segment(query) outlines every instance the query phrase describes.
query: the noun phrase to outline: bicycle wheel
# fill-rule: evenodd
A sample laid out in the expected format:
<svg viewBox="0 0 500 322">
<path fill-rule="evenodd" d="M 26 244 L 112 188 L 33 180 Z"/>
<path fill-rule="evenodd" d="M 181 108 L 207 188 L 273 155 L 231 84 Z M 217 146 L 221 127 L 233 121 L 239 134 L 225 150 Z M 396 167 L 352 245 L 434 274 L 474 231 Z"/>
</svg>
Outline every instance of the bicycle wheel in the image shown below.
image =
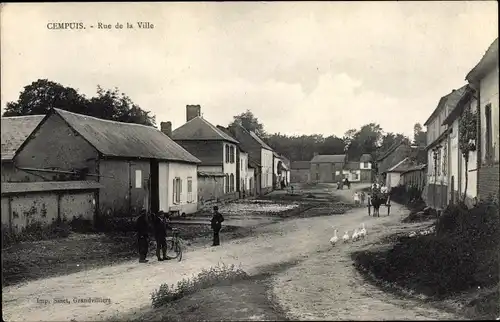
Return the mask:
<svg viewBox="0 0 500 322">
<path fill-rule="evenodd" d="M 171 237 L 167 238 L 167 257 L 170 259 L 175 259 L 177 258 L 179 262 L 182 258 L 182 250 L 179 241 L 174 238 Z"/>
</svg>

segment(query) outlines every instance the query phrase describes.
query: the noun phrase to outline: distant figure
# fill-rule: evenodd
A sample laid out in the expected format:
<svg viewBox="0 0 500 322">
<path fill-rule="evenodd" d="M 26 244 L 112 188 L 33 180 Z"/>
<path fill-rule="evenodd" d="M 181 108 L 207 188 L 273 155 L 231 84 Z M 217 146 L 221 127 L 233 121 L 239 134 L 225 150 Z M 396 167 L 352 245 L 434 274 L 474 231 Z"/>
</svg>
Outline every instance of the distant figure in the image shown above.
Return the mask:
<svg viewBox="0 0 500 322">
<path fill-rule="evenodd" d="M 343 186 L 343 182 L 342 181 L 338 181 L 337 185 L 337 189 L 340 190 L 342 190 Z"/>
<path fill-rule="evenodd" d="M 214 212 L 213 216 L 211 220 L 211 226 L 213 230 L 214 235 L 213 236 L 213 245 L 211 246 L 219 246 L 220 244 L 219 233 L 222 227 L 222 222 L 224 221 L 224 217 L 220 214 L 218 210 L 218 206 L 214 206 L 214 209 L 213 207 Z"/>
<path fill-rule="evenodd" d="M 153 214 L 154 231 L 156 243 L 156 254 L 158 261 L 162 261 L 167 260 L 167 256 L 166 237 L 167 233 L 166 232 L 167 228 L 166 219 L 166 215 L 162 216 L 165 218 L 161 218 L 160 215 L 164 212 L 160 212 L 157 216 Z M 160 253 L 164 256 L 162 258 Z"/>
<path fill-rule="evenodd" d="M 363 205 L 365 205 L 365 201 L 366 197 L 365 192 L 362 191 L 360 194 L 360 199 L 361 205 L 365 206 Z"/>
<path fill-rule="evenodd" d="M 360 196 L 358 192 L 355 192 L 353 195 L 355 205 L 358 206 L 360 205 Z"/>
<path fill-rule="evenodd" d="M 149 227 L 146 216 L 146 210 L 142 209 L 139 217 L 136 223 L 136 228 L 138 240 L 139 262 L 142 263 L 146 263 L 149 261 L 146 259 L 149 246 L 149 237 L 148 235 Z"/>
<path fill-rule="evenodd" d="M 344 183 L 347 187 L 347 189 L 350 189 L 350 183 L 348 178 L 346 177 L 344 181 Z"/>
</svg>

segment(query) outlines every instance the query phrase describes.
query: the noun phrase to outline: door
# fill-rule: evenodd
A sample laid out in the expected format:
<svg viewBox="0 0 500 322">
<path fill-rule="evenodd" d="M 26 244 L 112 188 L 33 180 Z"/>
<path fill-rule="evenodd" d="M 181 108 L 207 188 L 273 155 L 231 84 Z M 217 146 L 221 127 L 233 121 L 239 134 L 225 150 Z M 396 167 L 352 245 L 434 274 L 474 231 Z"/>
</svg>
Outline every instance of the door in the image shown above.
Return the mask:
<svg viewBox="0 0 500 322">
<path fill-rule="evenodd" d="M 150 162 L 150 175 L 149 192 L 150 208 L 152 212 L 156 213 L 158 212 L 160 207 L 159 202 L 159 164 L 158 160 L 154 159 L 153 158 Z"/>
</svg>

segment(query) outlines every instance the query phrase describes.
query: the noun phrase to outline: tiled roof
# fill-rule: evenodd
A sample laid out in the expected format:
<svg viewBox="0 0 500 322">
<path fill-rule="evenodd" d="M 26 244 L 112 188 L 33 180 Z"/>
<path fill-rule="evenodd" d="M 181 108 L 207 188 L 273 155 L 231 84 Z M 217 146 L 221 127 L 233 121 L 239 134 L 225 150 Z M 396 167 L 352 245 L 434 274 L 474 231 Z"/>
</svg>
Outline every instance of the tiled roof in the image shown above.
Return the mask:
<svg viewBox="0 0 500 322">
<path fill-rule="evenodd" d="M 240 143 L 231 136 L 227 134 L 200 116 L 197 116 L 186 123 L 172 132 L 172 139 L 182 141 L 192 140 L 215 141 L 213 140 L 228 141 L 232 143 L 237 144 Z"/>
<path fill-rule="evenodd" d="M 17 193 L 27 193 L 31 192 L 54 191 L 81 190 L 91 190 L 101 188 L 104 186 L 100 183 L 95 181 L 47 181 L 43 182 L 24 182 L 16 183 L 6 182 L 2 182 L 2 189 L 1 194 Z"/>
<path fill-rule="evenodd" d="M 54 109 L 69 125 L 101 153 L 106 156 L 138 158 L 149 158 L 163 160 L 178 161 L 192 163 L 200 163 L 200 160 L 195 157 L 163 133 L 154 127 L 137 124 L 112 121 L 74 113 L 58 109 Z"/>
<path fill-rule="evenodd" d="M 264 148 L 268 150 L 273 151 L 273 149 L 266 144 L 257 134 L 252 131 L 249 131 L 250 135 Z"/>
<path fill-rule="evenodd" d="M 298 169 L 296 170 L 303 169 L 310 169 L 310 161 L 295 161 L 291 162 L 291 169 Z"/>
<path fill-rule="evenodd" d="M 46 116 L 42 115 L 31 115 L 27 116 L 1 117 L 1 160 L 11 160 L 19 148 L 42 120 Z"/>
<path fill-rule="evenodd" d="M 409 158 L 405 158 L 397 164 L 387 170 L 386 172 L 405 172 L 409 169 L 414 167 L 414 165 Z"/>
<path fill-rule="evenodd" d="M 312 158 L 311 163 L 340 163 L 345 162 L 345 159 L 346 155 L 344 154 L 340 155 L 317 155 Z"/>
<path fill-rule="evenodd" d="M 441 98 L 437 106 L 429 117 L 424 124 L 424 126 L 427 126 L 438 114 L 444 108 L 450 109 L 454 107 L 458 102 L 466 91 L 467 85 L 465 85 L 460 88 L 456 90 L 452 90 L 452 92 L 442 97 Z"/>
<path fill-rule="evenodd" d="M 234 138 L 232 133 L 231 133 L 229 129 L 219 125 L 217 125 L 217 129 L 218 129 L 223 132 L 228 136 L 234 139 L 234 140 L 238 142 L 237 146 L 240 151 L 240 152 L 247 153 L 242 147 L 242 145 Z"/>
<path fill-rule="evenodd" d="M 406 173 L 416 171 L 422 170 L 426 168 L 427 166 L 427 164 L 420 164 L 422 165 L 417 165 L 409 168 L 405 171 L 401 173 Z"/>
<path fill-rule="evenodd" d="M 377 159 L 377 161 L 381 161 L 391 154 L 393 152 L 401 145 L 405 142 L 403 140 L 399 140 L 401 141 L 395 143 L 381 156 Z"/>
</svg>

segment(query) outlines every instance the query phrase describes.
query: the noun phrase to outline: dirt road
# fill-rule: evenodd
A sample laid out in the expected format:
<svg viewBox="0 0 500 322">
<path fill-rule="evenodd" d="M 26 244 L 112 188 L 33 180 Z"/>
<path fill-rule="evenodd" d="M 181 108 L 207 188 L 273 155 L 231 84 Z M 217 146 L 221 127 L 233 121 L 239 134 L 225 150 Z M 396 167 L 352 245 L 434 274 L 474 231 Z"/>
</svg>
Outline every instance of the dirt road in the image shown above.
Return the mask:
<svg viewBox="0 0 500 322">
<path fill-rule="evenodd" d="M 155 262 L 141 265 L 134 261 L 104 268 L 30 282 L 26 284 L 3 289 L 3 319 L 9 321 L 29 321 L 102 320 L 140 308 L 151 304 L 150 293 L 162 283 L 175 283 L 184 277 L 189 276 L 218 263 L 239 265 L 250 274 L 258 274 L 263 267 L 299 259 L 311 259 L 277 277 L 275 291 L 282 305 L 298 318 L 309 319 L 327 318 L 338 319 L 348 319 L 369 318 L 374 319 L 453 318 L 447 314 L 428 307 L 422 309 L 418 303 L 401 302 L 368 286 L 356 275 L 348 258 L 348 252 L 362 244 L 345 245 L 332 249 L 328 242 L 333 232 L 333 224 L 341 231 L 354 229 L 363 221 L 369 233 L 365 243 L 375 240 L 388 231 L 390 224 L 399 222 L 403 211 L 401 207 L 394 206 L 390 216 L 378 218 L 368 217 L 365 209 L 352 211 L 343 215 L 297 219 L 286 221 L 257 228 L 259 237 L 250 237 L 225 243 L 219 248 L 206 247 L 187 252 L 182 262 Z M 317 276 L 317 271 L 312 270 L 313 265 L 323 268 L 322 276 Z M 95 303 L 78 303 L 83 299 L 93 298 Z M 331 257 L 327 266 L 320 265 L 326 261 L 321 256 Z M 54 303 L 54 299 L 63 299 L 62 303 Z"/>
</svg>

